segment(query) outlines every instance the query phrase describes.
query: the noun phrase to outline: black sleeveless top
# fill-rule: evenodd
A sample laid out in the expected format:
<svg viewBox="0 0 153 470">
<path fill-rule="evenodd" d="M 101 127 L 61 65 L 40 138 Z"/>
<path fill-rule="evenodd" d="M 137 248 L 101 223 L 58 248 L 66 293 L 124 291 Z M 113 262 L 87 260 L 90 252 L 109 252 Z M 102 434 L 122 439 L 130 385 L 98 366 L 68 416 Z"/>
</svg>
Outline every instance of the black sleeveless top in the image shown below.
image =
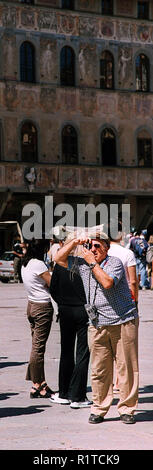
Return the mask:
<svg viewBox="0 0 153 470">
<path fill-rule="evenodd" d="M 69 270 L 57 264 L 56 263 L 51 278 L 50 291 L 51 295 L 58 305 L 84 305 L 86 302 L 86 297 L 81 277 L 78 274 L 74 273 L 72 278 Z"/>
</svg>

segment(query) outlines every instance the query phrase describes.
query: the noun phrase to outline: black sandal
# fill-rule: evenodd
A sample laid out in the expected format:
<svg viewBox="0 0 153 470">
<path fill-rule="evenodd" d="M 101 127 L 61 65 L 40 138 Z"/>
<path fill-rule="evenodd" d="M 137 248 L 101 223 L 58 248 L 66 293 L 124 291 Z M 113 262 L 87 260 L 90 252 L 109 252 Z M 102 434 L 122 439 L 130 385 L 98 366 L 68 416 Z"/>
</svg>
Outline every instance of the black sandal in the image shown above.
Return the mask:
<svg viewBox="0 0 153 470">
<path fill-rule="evenodd" d="M 52 394 L 50 395 L 55 394 L 55 391 L 52 390 L 47 384 L 48 383 L 44 383 L 43 385 L 43 389 L 45 386 L 46 391 L 50 393 Z"/>
<path fill-rule="evenodd" d="M 56 393 L 55 392 L 51 390 L 48 386 L 46 382 L 44 383 L 38 388 L 37 388 L 33 386 L 32 387 L 33 390 L 35 390 L 35 392 L 30 392 L 30 398 L 50 398 L 52 394 Z M 44 389 L 46 389 L 46 393 L 44 394 L 39 393 Z"/>
<path fill-rule="evenodd" d="M 36 391 L 34 392 L 30 392 L 30 398 L 33 398 L 31 399 L 36 398 L 40 397 L 39 389 L 35 388 L 37 387 L 32 386 L 32 389 Z"/>
<path fill-rule="evenodd" d="M 56 393 L 52 391 L 48 386 L 46 382 L 42 384 L 39 388 L 39 392 L 44 389 L 46 390 L 46 392 L 43 396 L 40 392 L 40 397 L 43 398 L 50 398 L 52 394 Z"/>
</svg>

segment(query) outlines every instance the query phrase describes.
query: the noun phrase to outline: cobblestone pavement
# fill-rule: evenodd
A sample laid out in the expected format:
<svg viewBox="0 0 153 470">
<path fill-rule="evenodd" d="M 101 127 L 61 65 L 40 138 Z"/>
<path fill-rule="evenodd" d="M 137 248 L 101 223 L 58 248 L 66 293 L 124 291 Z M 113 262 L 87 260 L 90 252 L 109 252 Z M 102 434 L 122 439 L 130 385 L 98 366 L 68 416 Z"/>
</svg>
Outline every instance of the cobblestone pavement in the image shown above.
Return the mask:
<svg viewBox="0 0 153 470">
<path fill-rule="evenodd" d="M 29 327 L 26 315 L 27 300 L 23 284 L 6 284 L 0 283 L 0 324 L 1 336 L 0 359 L 0 380 L 1 384 L 0 391 L 0 450 L 76 450 L 94 450 L 153 450 L 153 364 L 152 360 L 153 354 L 153 291 L 140 291 L 139 298 L 140 325 L 139 330 L 139 353 L 140 375 L 139 403 L 136 415 L 137 423 L 132 426 L 126 426 L 120 422 L 117 407 L 118 395 L 114 395 L 114 401 L 103 423 L 96 425 L 88 425 L 89 409 L 74 410 L 67 406 L 52 404 L 46 399 L 40 399 L 30 400 L 29 393 L 30 384 L 25 379 L 25 374 L 31 347 L 31 340 Z M 54 320 L 47 346 L 45 361 L 47 382 L 55 391 L 58 387 L 58 369 L 60 349 L 59 326 Z M 90 374 L 89 369 L 88 396 L 91 399 Z"/>
</svg>

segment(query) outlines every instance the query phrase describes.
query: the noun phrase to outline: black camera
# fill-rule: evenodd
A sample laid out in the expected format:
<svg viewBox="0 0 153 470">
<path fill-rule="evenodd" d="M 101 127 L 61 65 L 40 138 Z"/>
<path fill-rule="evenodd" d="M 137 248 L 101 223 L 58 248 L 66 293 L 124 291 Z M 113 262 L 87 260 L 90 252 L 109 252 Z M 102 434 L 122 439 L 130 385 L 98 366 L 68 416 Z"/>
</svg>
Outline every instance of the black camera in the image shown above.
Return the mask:
<svg viewBox="0 0 153 470">
<path fill-rule="evenodd" d="M 87 313 L 91 321 L 96 321 L 97 319 L 98 314 L 97 309 L 95 306 L 96 305 L 85 304 L 85 306 L 84 306 Z"/>
<path fill-rule="evenodd" d="M 88 242 L 89 243 L 84 243 L 83 245 L 86 249 L 90 250 L 92 246 L 92 244 Z"/>
</svg>

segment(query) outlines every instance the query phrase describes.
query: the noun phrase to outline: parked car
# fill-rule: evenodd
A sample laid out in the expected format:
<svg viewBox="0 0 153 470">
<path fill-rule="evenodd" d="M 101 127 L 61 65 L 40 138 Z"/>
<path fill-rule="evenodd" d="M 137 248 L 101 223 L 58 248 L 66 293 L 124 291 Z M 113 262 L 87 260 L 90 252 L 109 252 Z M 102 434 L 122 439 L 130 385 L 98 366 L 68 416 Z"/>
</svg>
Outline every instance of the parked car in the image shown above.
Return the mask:
<svg viewBox="0 0 153 470">
<path fill-rule="evenodd" d="M 3 282 L 8 282 L 9 280 L 14 279 L 14 262 L 13 264 L 14 257 L 14 253 L 11 251 L 6 251 L 1 255 L 0 260 L 0 280 L 5 281 Z"/>
</svg>

